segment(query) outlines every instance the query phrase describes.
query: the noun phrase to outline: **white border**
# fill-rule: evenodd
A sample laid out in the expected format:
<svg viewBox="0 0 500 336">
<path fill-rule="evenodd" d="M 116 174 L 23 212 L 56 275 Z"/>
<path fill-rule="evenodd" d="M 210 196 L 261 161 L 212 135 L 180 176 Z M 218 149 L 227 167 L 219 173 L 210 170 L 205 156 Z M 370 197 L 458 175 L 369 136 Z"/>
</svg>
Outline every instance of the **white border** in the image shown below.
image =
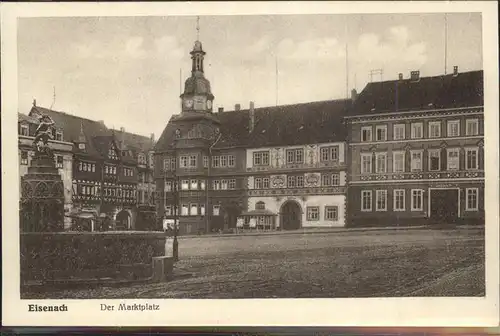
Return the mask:
<svg viewBox="0 0 500 336">
<path fill-rule="evenodd" d="M 2 83 L 2 196 L 3 277 L 2 300 L 4 325 L 58 326 L 77 325 L 110 326 L 163 326 L 176 325 L 195 326 L 199 325 L 304 326 L 492 326 L 498 325 L 498 265 L 498 221 L 499 197 L 498 178 L 498 37 L 497 32 L 498 22 L 496 2 L 366 2 L 362 3 L 294 2 L 279 3 L 275 2 L 178 3 L 1 3 Z M 66 313 L 27 313 L 27 305 L 30 301 L 20 301 L 19 282 L 18 204 L 15 196 L 19 194 L 16 123 L 17 119 L 17 82 L 16 17 L 54 16 L 111 16 L 182 15 L 225 15 L 347 13 L 357 12 L 360 7 L 364 13 L 455 12 L 482 12 L 485 97 L 485 116 L 488 121 L 485 125 L 485 161 L 487 182 L 485 187 L 486 211 L 486 298 L 410 298 L 332 299 L 176 300 L 148 300 L 149 303 L 159 303 L 162 310 L 145 313 L 99 312 L 99 300 L 45 300 L 44 303 L 67 303 L 71 310 Z M 104 300 L 109 304 L 117 304 L 124 300 Z"/>
</svg>

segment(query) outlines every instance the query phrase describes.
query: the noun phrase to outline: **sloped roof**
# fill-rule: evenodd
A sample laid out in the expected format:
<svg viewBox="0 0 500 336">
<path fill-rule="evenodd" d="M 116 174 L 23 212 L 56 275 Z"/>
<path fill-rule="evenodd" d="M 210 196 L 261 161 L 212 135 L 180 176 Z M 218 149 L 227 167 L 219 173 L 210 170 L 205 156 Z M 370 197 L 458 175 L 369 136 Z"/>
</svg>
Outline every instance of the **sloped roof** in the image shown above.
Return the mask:
<svg viewBox="0 0 500 336">
<path fill-rule="evenodd" d="M 393 113 L 405 111 L 457 108 L 464 107 L 481 106 L 484 104 L 483 99 L 483 71 L 472 71 L 470 72 L 459 73 L 456 77 L 452 74 L 439 76 L 427 77 L 421 77 L 417 82 L 409 79 L 375 82 L 369 83 L 358 96 L 348 115 L 364 115 L 382 113 Z"/>
<path fill-rule="evenodd" d="M 134 155 L 138 155 L 141 151 L 147 154 L 148 151 L 152 150 L 154 146 L 154 142 L 151 138 L 144 136 L 124 131 L 117 130 L 113 130 L 115 137 L 116 141 L 121 144 L 121 141 L 123 141 L 123 145 L 121 149 L 126 149 L 134 151 Z"/>
<path fill-rule="evenodd" d="M 22 122 L 23 121 L 34 124 L 39 124 L 39 120 L 38 119 L 28 115 L 20 113 L 18 113 L 18 122 Z"/>
<path fill-rule="evenodd" d="M 250 110 L 231 111 L 214 114 L 220 121 L 221 138 L 214 147 L 219 148 L 237 147 L 250 148 L 273 146 L 286 146 L 338 141 L 344 141 L 346 134 L 343 118 L 346 114 L 351 102 L 351 99 L 341 99 L 268 107 L 254 108 L 255 123 L 253 131 L 249 133 Z M 171 118 L 155 146 L 155 151 L 162 151 L 171 148 L 175 132 L 175 118 Z"/>
</svg>

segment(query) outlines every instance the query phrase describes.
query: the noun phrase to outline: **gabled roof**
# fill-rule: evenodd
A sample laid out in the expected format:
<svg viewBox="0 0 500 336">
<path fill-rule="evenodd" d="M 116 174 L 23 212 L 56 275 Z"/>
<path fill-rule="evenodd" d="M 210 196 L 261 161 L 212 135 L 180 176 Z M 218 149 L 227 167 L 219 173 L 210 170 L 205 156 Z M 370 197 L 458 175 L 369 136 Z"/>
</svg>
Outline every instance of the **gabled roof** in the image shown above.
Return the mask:
<svg viewBox="0 0 500 336">
<path fill-rule="evenodd" d="M 343 118 L 346 114 L 351 102 L 351 99 L 341 99 L 268 107 L 254 108 L 254 129 L 249 132 L 250 122 L 250 109 L 213 114 L 220 120 L 220 131 L 222 135 L 220 139 L 214 147 L 219 148 L 237 147 L 252 148 L 271 146 L 285 146 L 344 141 L 346 136 Z M 171 147 L 175 134 L 175 118 L 173 117 L 166 126 L 155 147 L 155 151 L 162 151 L 167 150 Z"/>
<path fill-rule="evenodd" d="M 20 113 L 18 113 L 18 122 L 25 122 L 33 124 L 39 124 L 39 120 L 38 119 L 28 115 Z"/>
<path fill-rule="evenodd" d="M 352 109 L 349 113 L 350 116 L 359 115 L 365 115 L 383 113 L 394 113 L 406 111 L 411 111 L 468 107 L 479 106 L 483 106 L 483 71 L 473 71 L 469 72 L 459 73 L 455 77 L 453 74 L 429 77 L 421 77 L 416 81 L 409 79 L 375 82 L 369 83 L 357 97 Z"/>
<path fill-rule="evenodd" d="M 132 150 L 136 156 L 141 152 L 148 153 L 148 151 L 152 150 L 154 146 L 154 142 L 152 139 L 145 136 L 119 130 L 113 130 L 115 137 L 116 141 L 122 146 L 121 149 L 123 150 L 127 149 L 128 150 Z M 123 144 L 120 142 L 123 141 Z"/>
</svg>

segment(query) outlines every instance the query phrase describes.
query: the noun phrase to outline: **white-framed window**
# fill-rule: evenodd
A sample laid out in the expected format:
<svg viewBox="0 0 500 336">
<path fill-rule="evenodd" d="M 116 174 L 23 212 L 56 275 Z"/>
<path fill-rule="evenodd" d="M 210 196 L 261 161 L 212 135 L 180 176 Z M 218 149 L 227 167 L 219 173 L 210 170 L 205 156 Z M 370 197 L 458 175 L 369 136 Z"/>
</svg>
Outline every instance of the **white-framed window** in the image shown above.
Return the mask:
<svg viewBox="0 0 500 336">
<path fill-rule="evenodd" d="M 324 186 L 331 186 L 332 184 L 332 177 L 330 173 L 325 173 L 321 174 L 321 185 Z"/>
<path fill-rule="evenodd" d="M 232 190 L 236 189 L 236 180 L 234 179 L 229 179 L 228 182 L 228 188 Z"/>
<path fill-rule="evenodd" d="M 194 179 L 193 178 L 190 182 L 190 189 L 193 190 L 197 190 L 198 188 L 198 180 Z"/>
<path fill-rule="evenodd" d="M 180 168 L 187 168 L 189 165 L 189 160 L 188 156 L 184 155 L 180 156 Z"/>
<path fill-rule="evenodd" d="M 387 154 L 385 153 L 376 153 L 376 173 L 385 173 L 387 169 L 386 168 Z"/>
<path fill-rule="evenodd" d="M 201 190 L 205 190 L 206 184 L 205 180 L 200 180 L 200 188 Z"/>
<path fill-rule="evenodd" d="M 178 158 L 174 157 L 172 158 L 171 159 L 171 170 L 175 171 L 177 167 L 177 159 Z"/>
<path fill-rule="evenodd" d="M 264 210 L 265 208 L 265 203 L 262 201 L 260 201 L 255 204 L 255 209 L 258 210 Z"/>
<path fill-rule="evenodd" d="M 393 154 L 393 172 L 397 173 L 404 172 L 405 170 L 405 151 L 394 151 Z"/>
<path fill-rule="evenodd" d="M 393 192 L 393 210 L 396 211 L 405 211 L 405 190 L 403 189 L 395 189 Z"/>
<path fill-rule="evenodd" d="M 299 149 L 287 149 L 286 151 L 287 163 L 290 164 L 300 164 L 304 162 L 304 150 L 301 148 L 297 148 Z"/>
<path fill-rule="evenodd" d="M 428 152 L 428 167 L 429 171 L 437 171 L 441 170 L 441 150 L 439 149 L 429 149 Z"/>
<path fill-rule="evenodd" d="M 189 180 L 182 180 L 181 183 L 181 190 L 189 190 Z"/>
<path fill-rule="evenodd" d="M 195 155 L 191 155 L 189 158 L 189 167 L 194 168 L 198 167 L 197 166 L 197 156 Z"/>
<path fill-rule="evenodd" d="M 411 170 L 412 172 L 417 171 L 422 171 L 422 161 L 423 151 L 421 150 L 413 150 L 410 152 L 411 158 Z"/>
<path fill-rule="evenodd" d="M 449 148 L 451 149 L 447 149 L 447 169 L 450 170 L 458 170 L 459 168 L 460 155 L 459 152 L 460 150 L 457 148 Z"/>
<path fill-rule="evenodd" d="M 466 122 L 466 136 L 475 136 L 479 134 L 479 120 L 477 119 L 467 119 Z"/>
<path fill-rule="evenodd" d="M 172 207 L 170 205 L 166 205 L 165 208 L 165 215 L 167 216 L 171 216 L 172 214 Z"/>
<path fill-rule="evenodd" d="M 299 187 L 304 187 L 304 177 L 303 175 L 299 175 L 297 176 L 296 177 L 296 186 Z"/>
<path fill-rule="evenodd" d="M 307 218 L 308 221 L 319 221 L 319 207 L 317 206 L 310 206 L 306 208 Z"/>
<path fill-rule="evenodd" d="M 195 216 L 198 215 L 198 205 L 194 203 L 191 203 L 190 206 L 190 214 L 191 216 Z"/>
<path fill-rule="evenodd" d="M 28 165 L 28 152 L 26 151 L 21 151 L 21 164 L 24 165 Z M 80 164 L 81 166 L 81 163 Z"/>
<path fill-rule="evenodd" d="M 332 174 L 332 186 L 336 186 L 340 185 L 340 175 L 335 173 L 336 174 Z"/>
<path fill-rule="evenodd" d="M 324 219 L 328 221 L 337 221 L 338 219 L 338 206 L 325 206 L 325 208 Z"/>
<path fill-rule="evenodd" d="M 213 205 L 213 215 L 215 216 L 219 216 L 220 212 L 220 205 Z"/>
<path fill-rule="evenodd" d="M 372 154 L 370 153 L 362 153 L 361 156 L 361 174 L 368 174 L 372 173 Z"/>
<path fill-rule="evenodd" d="M 361 193 L 361 211 L 372 211 L 372 191 L 370 190 L 362 190 Z"/>
<path fill-rule="evenodd" d="M 386 211 L 387 209 L 387 190 L 376 190 L 376 211 Z"/>
<path fill-rule="evenodd" d="M 361 128 L 361 142 L 371 142 L 372 140 L 372 127 L 370 126 L 366 126 Z"/>
<path fill-rule="evenodd" d="M 412 197 L 411 198 L 411 210 L 414 211 L 419 211 L 423 210 L 423 190 L 419 189 L 412 189 L 411 192 Z"/>
<path fill-rule="evenodd" d="M 428 128 L 429 138 L 437 138 L 441 137 L 441 122 L 439 121 L 433 121 L 428 123 Z"/>
<path fill-rule="evenodd" d="M 394 125 L 393 126 L 393 139 L 396 140 L 404 140 L 405 138 L 405 124 L 396 124 Z"/>
<path fill-rule="evenodd" d="M 259 177 L 254 179 L 254 189 L 262 189 L 263 187 L 263 182 L 262 178 Z"/>
<path fill-rule="evenodd" d="M 63 168 L 63 156 L 59 155 L 54 156 L 56 157 L 56 168 Z"/>
<path fill-rule="evenodd" d="M 228 157 L 226 155 L 222 155 L 221 157 L 220 155 L 220 163 L 221 167 L 227 167 L 228 165 Z"/>
<path fill-rule="evenodd" d="M 227 190 L 228 188 L 228 180 L 224 179 L 222 179 L 221 182 L 221 189 L 223 190 Z"/>
<path fill-rule="evenodd" d="M 85 151 L 86 147 L 85 143 L 79 143 L 78 146 L 79 149 L 83 151 Z"/>
<path fill-rule="evenodd" d="M 199 205 L 200 215 L 204 216 L 202 215 L 205 215 L 205 206 L 204 204 L 201 204 Z"/>
<path fill-rule="evenodd" d="M 228 167 L 235 167 L 235 159 L 234 155 L 228 155 Z"/>
<path fill-rule="evenodd" d="M 257 152 L 254 152 L 253 155 L 253 165 L 256 166 L 268 166 L 269 164 L 269 151 L 261 151 Z"/>
<path fill-rule="evenodd" d="M 477 211 L 478 209 L 478 197 L 479 193 L 478 192 L 478 188 L 466 188 L 466 210 L 469 211 Z"/>
<path fill-rule="evenodd" d="M 208 168 L 209 164 L 209 157 L 207 156 L 203 156 L 203 166 L 204 168 Z"/>
<path fill-rule="evenodd" d="M 262 188 L 265 189 L 269 189 L 270 187 L 270 179 L 268 177 L 264 177 L 263 179 L 262 177 Z"/>
<path fill-rule="evenodd" d="M 184 216 L 188 216 L 189 214 L 189 206 L 186 204 L 182 204 L 181 207 L 181 215 Z"/>
<path fill-rule="evenodd" d="M 58 141 L 62 141 L 63 139 L 63 131 L 61 130 L 57 130 L 55 134 L 55 140 Z"/>
<path fill-rule="evenodd" d="M 288 188 L 292 188 L 296 187 L 296 180 L 295 176 L 287 176 L 287 186 Z"/>
<path fill-rule="evenodd" d="M 419 139 L 423 138 L 423 123 L 419 122 L 420 123 L 412 123 L 411 126 L 411 138 L 414 139 Z"/>
<path fill-rule="evenodd" d="M 339 146 L 331 146 L 327 147 L 321 147 L 320 150 L 320 160 L 323 162 L 336 161 L 338 160 Z"/>
<path fill-rule="evenodd" d="M 220 156 L 213 156 L 212 159 L 212 166 L 213 168 L 217 168 L 221 167 L 221 163 Z"/>
<path fill-rule="evenodd" d="M 465 149 L 466 157 L 466 169 L 469 170 L 474 170 L 478 169 L 478 156 L 479 152 L 478 148 L 467 148 Z"/>
<path fill-rule="evenodd" d="M 29 136 L 29 126 L 25 124 L 21 124 L 20 127 L 20 135 L 25 136 Z"/>
<path fill-rule="evenodd" d="M 167 192 L 171 192 L 172 190 L 172 181 L 166 181 L 165 184 L 164 191 Z"/>
<path fill-rule="evenodd" d="M 387 126 L 385 125 L 377 125 L 376 128 L 376 141 L 386 141 L 387 139 Z"/>
<path fill-rule="evenodd" d="M 449 120 L 447 123 L 447 136 L 450 137 L 456 137 L 460 136 L 460 120 Z"/>
<path fill-rule="evenodd" d="M 213 180 L 212 183 L 212 189 L 215 190 L 220 190 L 221 188 L 221 181 L 219 180 Z"/>
</svg>

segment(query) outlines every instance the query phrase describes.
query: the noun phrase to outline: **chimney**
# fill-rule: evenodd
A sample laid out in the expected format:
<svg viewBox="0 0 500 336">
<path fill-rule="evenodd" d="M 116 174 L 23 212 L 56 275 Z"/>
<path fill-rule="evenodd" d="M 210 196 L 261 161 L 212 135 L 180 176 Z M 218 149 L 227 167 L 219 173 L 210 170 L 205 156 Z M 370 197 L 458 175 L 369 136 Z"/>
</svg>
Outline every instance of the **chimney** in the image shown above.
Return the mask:
<svg viewBox="0 0 500 336">
<path fill-rule="evenodd" d="M 411 71 L 410 75 L 410 79 L 413 81 L 418 81 L 419 79 L 420 72 L 418 71 Z"/>
<path fill-rule="evenodd" d="M 36 103 L 36 99 L 33 99 L 33 106 L 36 107 L 37 106 Z"/>
<path fill-rule="evenodd" d="M 218 109 L 218 113 L 223 113 L 224 112 L 224 108 L 223 107 L 219 107 Z"/>
<path fill-rule="evenodd" d="M 354 101 L 357 99 L 357 94 L 358 96 L 356 89 L 352 89 L 351 92 L 351 100 Z"/>
<path fill-rule="evenodd" d="M 120 138 L 120 148 L 123 149 L 125 144 L 125 129 L 124 127 L 120 127 L 120 133 L 121 131 Z"/>
<path fill-rule="evenodd" d="M 398 77 L 399 80 L 403 80 L 403 75 L 404 74 L 400 73 L 399 72 Z"/>
<path fill-rule="evenodd" d="M 241 107 L 241 105 L 240 104 L 236 104 L 235 107 L 235 111 L 240 111 Z"/>
<path fill-rule="evenodd" d="M 150 133 L 150 139 L 151 143 L 154 143 L 155 141 L 155 134 L 154 133 Z"/>
<path fill-rule="evenodd" d="M 252 133 L 255 125 L 255 109 L 254 102 L 250 102 L 249 115 L 249 133 Z"/>
<path fill-rule="evenodd" d="M 98 120 L 98 123 L 102 124 L 103 126 L 104 124 L 104 120 Z"/>
<path fill-rule="evenodd" d="M 453 69 L 453 74 L 454 78 L 456 76 L 458 76 L 458 66 L 454 66 Z"/>
</svg>

